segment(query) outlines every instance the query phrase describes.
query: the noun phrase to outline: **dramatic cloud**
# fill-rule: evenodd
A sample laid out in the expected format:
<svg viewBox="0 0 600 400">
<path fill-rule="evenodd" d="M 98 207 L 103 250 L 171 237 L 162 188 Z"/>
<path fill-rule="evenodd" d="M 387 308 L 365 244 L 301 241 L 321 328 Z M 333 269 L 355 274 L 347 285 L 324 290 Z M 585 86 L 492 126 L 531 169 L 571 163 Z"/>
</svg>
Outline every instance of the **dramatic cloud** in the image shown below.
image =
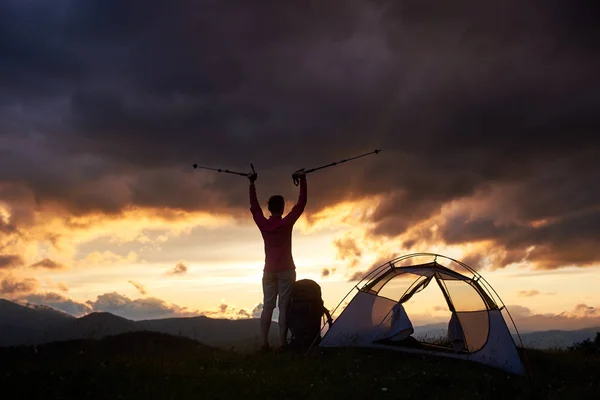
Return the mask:
<svg viewBox="0 0 600 400">
<path fill-rule="evenodd" d="M 7 255 L 0 255 L 0 269 L 9 269 L 18 267 L 22 265 L 23 261 L 21 257 L 17 255 L 14 255 L 11 254 Z"/>
<path fill-rule="evenodd" d="M 0 282 L 0 294 L 11 296 L 16 295 L 30 293 L 35 291 L 39 286 L 39 280 L 32 278 L 26 278 L 20 279 L 12 276 L 8 276 L 3 278 Z"/>
<path fill-rule="evenodd" d="M 182 262 L 179 262 L 174 268 L 173 270 L 169 272 L 169 274 L 176 275 L 182 275 L 186 273 L 188 269 Z"/>
<path fill-rule="evenodd" d="M 58 263 L 47 258 L 44 258 L 44 259 L 31 265 L 30 267 L 33 268 L 58 269 L 64 269 L 67 267 L 62 264 Z"/>
<path fill-rule="evenodd" d="M 597 246 L 600 235 L 600 141 L 597 108 L 600 101 L 600 57 L 597 51 L 598 8 L 592 1 L 547 3 L 534 0 L 510 0 L 496 3 L 461 0 L 346 1 L 344 7 L 318 2 L 229 1 L 216 3 L 152 1 L 141 5 L 134 1 L 96 0 L 81 2 L 58 0 L 51 3 L 4 1 L 0 8 L 0 233 L 57 244 L 61 233 L 38 231 L 57 219 L 74 228 L 82 217 L 99 216 L 92 225 L 102 225 L 102 217 L 118 217 L 133 209 L 198 211 L 247 217 L 247 181 L 235 176 L 191 169 L 193 162 L 247 172 L 251 161 L 259 168 L 259 193 L 278 191 L 289 200 L 298 196 L 289 176 L 297 168 L 318 166 L 378 148 L 384 152 L 309 175 L 308 215 L 343 201 L 371 200 L 375 210 L 366 217 L 370 235 L 411 247 L 426 239 L 414 234 L 413 228 L 422 224 L 438 227 L 427 246 L 486 242 L 495 260 L 474 259 L 477 267 L 527 261 L 542 269 L 571 265 L 588 266 L 600 263 Z M 447 211 L 451 206 L 480 196 L 482 204 L 465 212 Z M 342 248 L 359 258 L 351 246 Z"/>
<path fill-rule="evenodd" d="M 344 235 L 344 237 L 335 239 L 334 244 L 337 250 L 337 258 L 340 260 L 350 260 L 350 267 L 353 267 L 357 265 L 362 255 L 362 251 L 358 244 L 357 245 L 356 239 L 348 234 Z"/>
<path fill-rule="evenodd" d="M 141 295 L 146 295 L 146 290 L 143 285 L 140 284 L 134 281 L 130 280 L 128 282 L 134 286 L 138 291 Z"/>
</svg>

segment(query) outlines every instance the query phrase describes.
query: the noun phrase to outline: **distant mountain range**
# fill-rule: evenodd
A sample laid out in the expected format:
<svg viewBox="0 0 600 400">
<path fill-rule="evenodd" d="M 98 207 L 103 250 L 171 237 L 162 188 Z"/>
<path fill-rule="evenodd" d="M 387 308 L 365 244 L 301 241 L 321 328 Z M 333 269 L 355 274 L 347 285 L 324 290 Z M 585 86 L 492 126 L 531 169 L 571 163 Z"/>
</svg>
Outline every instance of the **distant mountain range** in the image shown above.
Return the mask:
<svg viewBox="0 0 600 400">
<path fill-rule="evenodd" d="M 100 312 L 92 313 L 80 318 L 76 318 L 70 315 L 45 306 L 22 305 L 6 300 L 0 299 L 0 346 L 27 345 L 86 338 L 100 339 L 107 336 L 136 331 L 152 331 L 188 337 L 210 346 L 224 348 L 249 349 L 258 345 L 259 319 L 243 319 L 237 320 L 217 319 L 201 316 L 197 317 L 175 318 L 135 321 L 120 317 L 110 313 Z M 569 331 L 556 330 L 521 333 L 521 338 L 525 347 L 541 349 L 566 347 L 589 338 L 594 338 L 600 327 Z M 414 337 L 419 338 L 438 338 L 446 335 L 447 324 L 439 323 L 415 327 Z M 272 341 L 276 341 L 277 323 L 273 322 L 271 332 Z"/>
<path fill-rule="evenodd" d="M 213 347 L 245 349 L 255 346 L 259 340 L 260 319 L 243 319 L 239 320 L 217 319 L 201 316 L 195 317 L 134 321 L 104 312 L 95 312 L 79 318 L 60 312 L 48 307 L 17 304 L 0 298 L 0 346 L 28 345 L 87 338 L 100 339 L 107 336 L 136 331 L 152 331 L 188 337 Z M 279 325 L 274 321 L 271 330 L 271 337 L 275 340 Z"/>
<path fill-rule="evenodd" d="M 594 339 L 597 332 L 600 332 L 600 327 L 595 327 L 587 328 L 576 330 L 555 330 L 539 331 L 520 333 L 521 340 L 525 348 L 540 349 L 565 348 L 583 340 L 590 339 Z M 414 327 L 414 337 L 421 340 L 426 339 L 434 339 L 446 336 L 447 332 L 447 323 L 437 323 Z M 518 335 L 513 334 L 514 341 L 520 346 Z"/>
</svg>

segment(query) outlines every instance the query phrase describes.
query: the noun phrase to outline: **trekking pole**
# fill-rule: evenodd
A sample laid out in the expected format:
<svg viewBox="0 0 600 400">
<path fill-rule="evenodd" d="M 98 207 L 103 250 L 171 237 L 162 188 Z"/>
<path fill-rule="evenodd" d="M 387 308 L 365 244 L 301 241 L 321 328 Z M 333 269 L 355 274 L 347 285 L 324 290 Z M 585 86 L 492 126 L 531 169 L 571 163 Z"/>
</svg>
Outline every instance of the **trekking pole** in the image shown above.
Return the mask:
<svg viewBox="0 0 600 400">
<path fill-rule="evenodd" d="M 225 169 L 208 167 L 204 166 L 201 166 L 197 164 L 193 164 L 193 168 L 196 169 L 203 169 L 210 170 L 232 174 L 234 174 L 242 176 L 247 177 L 251 174 L 245 173 L 232 171 Z M 253 173 L 255 173 L 255 171 L 254 167 L 252 163 L 250 163 Z"/>
<path fill-rule="evenodd" d="M 304 171 L 304 169 L 297 170 L 292 176 L 294 184 L 297 186 L 299 185 L 299 180 L 296 174 L 298 172 L 303 171 L 307 174 L 312 172 L 343 163 L 349 161 L 363 157 L 373 154 L 377 154 L 382 151 L 379 149 L 374 150 L 374 151 L 357 156 L 351 158 L 345 159 L 331 163 L 329 164 L 314 168 Z"/>
</svg>

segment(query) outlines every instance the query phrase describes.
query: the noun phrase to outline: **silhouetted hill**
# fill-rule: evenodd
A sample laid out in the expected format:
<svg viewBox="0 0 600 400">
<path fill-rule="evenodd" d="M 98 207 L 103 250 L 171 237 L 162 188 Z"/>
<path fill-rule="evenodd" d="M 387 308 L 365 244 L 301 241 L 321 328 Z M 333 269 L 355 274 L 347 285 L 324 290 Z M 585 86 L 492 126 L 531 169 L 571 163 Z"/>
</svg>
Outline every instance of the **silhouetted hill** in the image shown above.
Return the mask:
<svg viewBox="0 0 600 400">
<path fill-rule="evenodd" d="M 134 321 L 105 312 L 97 312 L 77 318 L 45 306 L 20 305 L 0 298 L 0 346 L 39 344 L 48 342 L 90 338 L 99 339 L 128 332 L 143 331 L 152 331 L 190 338 L 212 346 L 235 349 L 244 351 L 258 347 L 260 319 L 246 319 L 234 320 L 209 318 L 205 316 Z M 600 327 L 569 331 L 557 330 L 520 334 L 525 347 L 543 349 L 560 347 L 565 348 L 573 344 L 595 336 L 596 332 L 600 331 Z M 447 331 L 447 323 L 416 326 L 414 336 L 422 340 L 435 339 L 445 335 Z M 271 332 L 272 342 L 277 343 L 278 323 L 273 322 Z"/>
<path fill-rule="evenodd" d="M 48 330 L 58 327 L 69 321 L 74 321 L 75 317 L 45 306 L 21 305 L 4 299 L 0 299 L 0 346 L 12 345 L 31 344 L 37 343 L 44 340 L 45 335 Z"/>
<path fill-rule="evenodd" d="M 48 331 L 46 341 L 60 341 L 78 339 L 99 339 L 107 336 L 136 331 L 140 329 L 136 322 L 110 313 L 102 312 L 95 312 L 84 316 L 64 323 Z"/>
<path fill-rule="evenodd" d="M 258 342 L 258 334 L 260 327 L 260 319 L 243 319 L 239 320 L 217 319 L 210 318 L 203 316 L 198 317 L 182 318 L 175 318 L 138 321 L 139 326 L 145 330 L 167 333 L 169 334 L 188 337 L 213 346 L 244 348 L 253 347 L 255 341 Z M 278 327 L 277 323 L 273 322 L 271 328 L 271 337 L 275 338 Z"/>
<path fill-rule="evenodd" d="M 532 332 L 521 334 L 521 338 L 525 347 L 528 348 L 543 349 L 562 348 L 566 348 L 577 342 L 580 342 L 586 339 L 593 339 L 598 331 L 600 333 L 600 327 L 595 327 L 589 328 L 569 331 L 561 330 L 555 330 Z"/>
<path fill-rule="evenodd" d="M 309 355 L 290 353 L 244 354 L 212 348 L 190 339 L 152 332 L 133 332 L 107 337 L 101 340 L 78 340 L 54 343 L 33 347 L 0 348 L 0 386 L 14 398 L 39 399 L 238 399 L 243 398 L 280 399 L 414 399 L 597 399 L 599 391 L 600 358 L 565 352 L 528 351 L 528 358 L 534 379 L 514 376 L 475 362 L 373 349 L 317 349 Z"/>
<path fill-rule="evenodd" d="M 154 320 L 133 321 L 107 312 L 96 312 L 77 318 L 48 307 L 27 307 L 5 300 L 0 300 L 0 346 L 23 345 L 82 339 L 101 339 L 108 336 L 137 331 L 152 331 L 187 337 L 214 346 L 248 350 L 258 346 L 260 321 L 256 319 L 231 320 L 225 319 L 215 319 L 202 316 L 186 318 L 173 318 Z M 277 335 L 278 323 L 272 322 L 271 337 L 274 341 Z"/>
<path fill-rule="evenodd" d="M 575 343 L 580 342 L 586 339 L 593 339 L 596 333 L 600 331 L 600 327 L 593 327 L 576 330 L 554 330 L 530 332 L 520 334 L 521 339 L 525 348 L 538 349 L 548 349 L 561 348 L 565 349 Z M 439 337 L 447 335 L 447 324 L 443 323 L 438 323 L 419 326 L 414 327 L 415 331 L 413 336 L 422 340 L 435 339 Z M 517 335 L 513 335 L 515 342 L 520 346 Z"/>
<path fill-rule="evenodd" d="M 438 338 L 442 336 L 446 336 L 447 334 L 448 323 L 435 323 L 433 324 L 428 324 L 414 327 L 414 332 L 413 336 L 421 340 Z"/>
<path fill-rule="evenodd" d="M 20 326 L 26 328 L 39 328 L 41 325 L 45 327 L 61 323 L 67 320 L 72 320 L 76 318 L 47 306 L 23 305 L 0 298 L 0 322 L 11 325 Z"/>
</svg>

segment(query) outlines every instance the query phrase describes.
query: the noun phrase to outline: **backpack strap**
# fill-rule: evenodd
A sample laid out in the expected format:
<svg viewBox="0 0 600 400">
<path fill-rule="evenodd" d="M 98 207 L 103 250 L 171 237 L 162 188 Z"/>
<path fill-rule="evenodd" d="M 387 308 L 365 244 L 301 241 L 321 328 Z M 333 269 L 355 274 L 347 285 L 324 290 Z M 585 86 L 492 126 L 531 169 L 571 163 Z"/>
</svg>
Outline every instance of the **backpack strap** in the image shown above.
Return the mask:
<svg viewBox="0 0 600 400">
<path fill-rule="evenodd" d="M 327 318 L 327 322 L 328 322 L 330 328 L 332 327 L 333 321 L 331 316 L 328 310 L 323 305 L 323 311 Z"/>
</svg>

